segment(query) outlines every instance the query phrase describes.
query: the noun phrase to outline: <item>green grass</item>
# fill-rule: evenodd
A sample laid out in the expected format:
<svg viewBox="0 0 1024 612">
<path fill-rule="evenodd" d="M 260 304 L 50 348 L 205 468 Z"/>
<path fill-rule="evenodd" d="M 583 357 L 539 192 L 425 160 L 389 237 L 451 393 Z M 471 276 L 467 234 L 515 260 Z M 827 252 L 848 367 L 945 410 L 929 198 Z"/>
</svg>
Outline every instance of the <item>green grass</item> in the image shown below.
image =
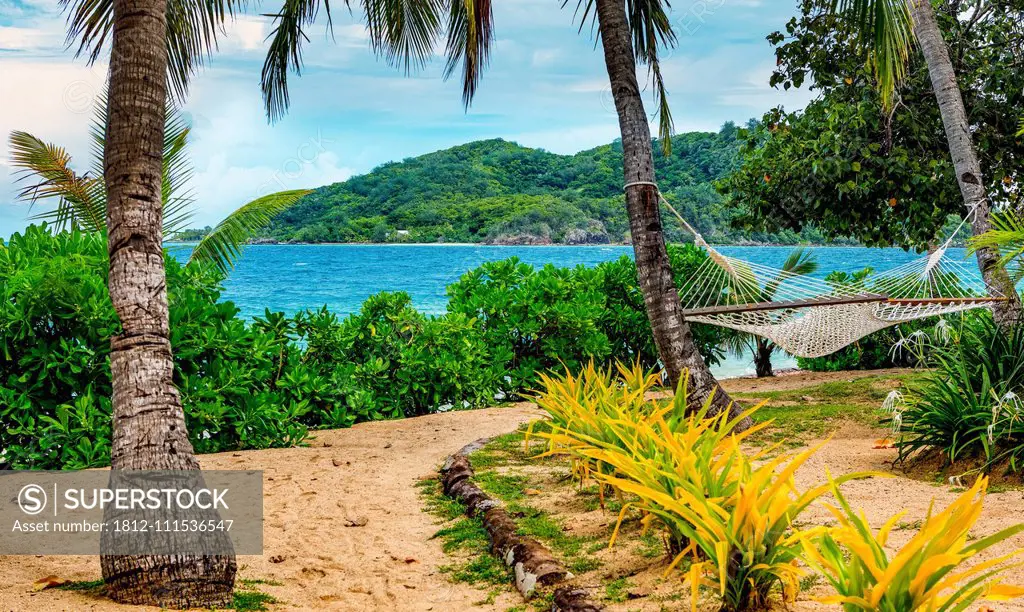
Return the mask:
<svg viewBox="0 0 1024 612">
<path fill-rule="evenodd" d="M 919 378 L 924 374 L 915 373 L 874 375 L 852 380 L 827 382 L 819 385 L 790 390 L 736 393 L 732 394 L 736 399 L 749 401 L 756 400 L 766 400 L 766 404 L 753 416 L 756 422 L 774 421 L 772 427 L 754 437 L 753 441 L 759 443 L 781 443 L 785 446 L 800 446 L 803 439 L 828 435 L 838 421 L 852 421 L 879 427 L 883 418 L 879 407 L 891 389 L 877 383 L 896 380 L 904 387 L 910 382 Z"/>
<path fill-rule="evenodd" d="M 608 601 L 615 603 L 620 603 L 626 601 L 628 598 L 628 594 L 629 584 L 627 578 L 623 577 L 610 582 L 605 585 L 605 595 Z"/>
<path fill-rule="evenodd" d="M 233 601 L 232 608 L 238 612 L 260 612 L 268 610 L 267 605 L 277 604 L 279 602 L 271 595 L 254 590 L 250 591 L 244 590 L 240 591 L 236 590 L 233 595 Z"/>
<path fill-rule="evenodd" d="M 819 583 L 822 579 L 821 575 L 812 573 L 803 577 L 799 580 L 798 587 L 801 592 L 809 590 Z"/>
<path fill-rule="evenodd" d="M 56 589 L 71 591 L 98 591 L 104 587 L 104 582 L 101 578 L 97 580 L 79 581 L 70 581 L 55 587 Z"/>
<path fill-rule="evenodd" d="M 524 490 L 528 484 L 528 480 L 526 476 L 500 474 L 494 471 L 476 472 L 474 480 L 484 491 L 495 497 L 504 501 L 515 501 L 521 499 L 525 496 Z M 475 464 L 475 457 L 473 463 Z"/>
<path fill-rule="evenodd" d="M 484 551 L 472 557 L 468 562 L 448 565 L 439 568 L 442 573 L 449 574 L 454 581 L 475 585 L 501 585 L 506 586 L 510 585 L 512 578 L 511 572 L 504 562 L 496 557 Z"/>
</svg>

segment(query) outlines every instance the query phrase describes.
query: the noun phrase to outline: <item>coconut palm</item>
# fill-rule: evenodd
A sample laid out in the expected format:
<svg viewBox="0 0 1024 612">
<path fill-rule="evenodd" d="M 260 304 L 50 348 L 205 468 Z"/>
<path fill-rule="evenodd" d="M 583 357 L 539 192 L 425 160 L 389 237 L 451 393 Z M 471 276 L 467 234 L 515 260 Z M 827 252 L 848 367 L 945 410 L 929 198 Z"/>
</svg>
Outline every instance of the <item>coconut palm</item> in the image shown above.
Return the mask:
<svg viewBox="0 0 1024 612">
<path fill-rule="evenodd" d="M 98 105 L 92 128 L 93 152 L 92 169 L 82 175 L 71 168 L 71 157 L 64 148 L 44 141 L 28 133 L 19 131 L 12 132 L 9 139 L 12 165 L 22 172 L 21 180 L 28 180 L 29 184 L 20 191 L 19 197 L 32 203 L 55 200 L 57 206 L 34 215 L 30 219 L 45 221 L 56 231 L 73 228 L 94 232 L 107 232 L 107 200 L 102 179 L 102 162 L 105 145 L 104 130 L 107 121 L 105 100 Z M 272 218 L 308 194 L 309 190 L 293 190 L 266 195 L 240 207 L 222 221 L 196 245 L 187 261 L 216 266 L 223 273 L 227 273 L 233 266 L 247 240 L 267 225 Z M 188 184 L 192 176 L 192 169 L 187 156 L 189 128 L 179 112 L 173 107 L 168 107 L 163 143 L 162 182 L 161 198 L 163 207 L 162 232 L 165 240 L 173 240 L 181 233 L 194 214 L 194 202 Z"/>
<path fill-rule="evenodd" d="M 970 217 L 973 236 L 980 236 L 992 229 L 989 204 L 982 177 L 981 166 L 971 135 L 971 129 L 947 45 L 938 26 L 935 11 L 930 0 L 825 0 L 832 10 L 851 19 L 869 49 L 869 60 L 875 71 L 884 106 L 892 110 L 895 90 L 906 74 L 910 52 L 915 39 L 924 57 L 940 111 L 965 208 Z M 1013 282 L 1003 267 L 998 265 L 999 252 L 991 247 L 981 246 L 975 251 L 980 270 L 990 293 L 1006 296 L 1007 300 L 993 307 L 995 319 L 1003 326 L 1011 325 L 1021 317 L 1021 303 Z"/>
<path fill-rule="evenodd" d="M 113 434 L 110 465 L 116 470 L 199 470 L 187 433 L 180 398 L 172 380 L 173 361 L 169 336 L 169 318 L 163 252 L 165 113 L 170 89 L 183 98 L 190 77 L 216 45 L 223 22 L 240 9 L 241 0 L 61 0 L 68 13 L 68 43 L 94 62 L 110 44 L 107 120 L 104 128 L 103 183 L 109 259 L 108 292 L 121 324 L 121 333 L 111 340 Z M 101 568 L 108 595 L 121 602 L 175 608 L 209 608 L 230 606 L 237 567 L 234 554 L 102 555 Z M 96 191 L 102 188 L 79 181 L 70 183 Z M 99 224 L 98 207 L 93 206 L 90 222 Z"/>
<path fill-rule="evenodd" d="M 819 268 L 812 252 L 802 248 L 797 248 L 792 251 L 784 262 L 779 272 L 755 295 L 743 295 L 743 302 L 772 302 L 781 286 L 789 279 L 814 274 Z M 752 354 L 757 378 L 774 376 L 771 358 L 778 348 L 771 340 L 748 333 L 738 332 L 727 339 L 728 349 L 735 355 L 741 357 L 748 353 Z"/>
<path fill-rule="evenodd" d="M 649 67 L 659 110 L 660 143 L 668 153 L 671 146 L 672 121 L 659 62 L 659 49 L 675 45 L 676 39 L 666 12 L 667 1 L 581 0 L 575 12 L 582 17 L 581 29 L 589 22 L 594 23 L 604 49 L 604 57 L 621 129 L 624 164 L 624 188 L 639 281 L 663 367 L 672 385 L 677 385 L 683 373 L 689 371 L 689 387 L 695 407 L 710 400 L 713 412 L 728 408 L 733 402 L 719 386 L 695 346 L 690 328 L 684 319 L 665 244 L 658 191 L 655 182 L 651 133 L 636 73 L 637 63 Z M 486 65 L 493 36 L 490 0 L 469 0 L 441 6 L 433 3 L 411 4 L 402 21 L 390 29 L 368 16 L 368 28 L 378 53 L 408 70 L 427 61 L 438 38 L 446 37 L 446 78 L 462 67 L 463 101 L 468 106 L 478 88 L 482 68 Z M 321 9 L 320 0 L 297 0 L 286 3 L 274 17 L 276 22 L 263 72 L 262 85 L 267 114 L 274 121 L 288 109 L 287 77 L 290 71 L 300 72 L 304 30 L 312 24 Z M 364 0 L 364 10 L 371 16 L 371 0 Z"/>
</svg>

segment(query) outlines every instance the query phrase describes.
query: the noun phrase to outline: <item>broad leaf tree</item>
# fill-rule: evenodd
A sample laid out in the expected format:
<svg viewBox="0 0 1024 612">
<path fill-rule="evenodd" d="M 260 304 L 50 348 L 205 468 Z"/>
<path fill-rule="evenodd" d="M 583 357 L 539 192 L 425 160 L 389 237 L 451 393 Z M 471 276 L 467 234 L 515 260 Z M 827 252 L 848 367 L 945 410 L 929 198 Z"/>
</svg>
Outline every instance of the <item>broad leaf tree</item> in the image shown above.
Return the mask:
<svg viewBox="0 0 1024 612">
<path fill-rule="evenodd" d="M 768 39 L 775 45 L 778 65 L 771 84 L 788 88 L 801 86 L 806 80 L 823 94 L 802 113 L 787 114 L 776 110 L 766 116 L 760 133 L 750 142 L 743 169 L 723 186 L 746 205 L 750 224 L 797 228 L 812 222 L 831 236 L 852 236 L 869 243 L 922 248 L 942 239 L 947 215 L 970 215 L 975 236 L 989 228 L 988 199 L 1011 202 L 1020 197 L 1014 182 L 1024 150 L 1013 136 L 1012 122 L 1022 98 L 1024 74 L 1013 67 L 1023 39 L 1020 0 L 945 3 L 937 13 L 929 3 L 897 0 L 804 0 L 801 15 Z M 979 250 L 979 266 L 991 290 L 1012 298 L 996 310 L 1001 321 L 1012 320 L 1020 310 L 1012 284 L 995 264 L 998 257 L 989 250 Z M 916 40 L 923 53 L 911 53 Z"/>
</svg>

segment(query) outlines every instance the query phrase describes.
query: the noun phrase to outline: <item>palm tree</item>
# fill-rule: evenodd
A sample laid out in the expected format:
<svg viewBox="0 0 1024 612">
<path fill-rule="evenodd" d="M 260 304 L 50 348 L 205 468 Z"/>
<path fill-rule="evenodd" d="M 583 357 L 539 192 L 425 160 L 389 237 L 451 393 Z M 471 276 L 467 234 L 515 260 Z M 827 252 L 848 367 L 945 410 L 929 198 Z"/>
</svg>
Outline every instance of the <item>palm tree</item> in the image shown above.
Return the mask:
<svg viewBox="0 0 1024 612">
<path fill-rule="evenodd" d="M 83 174 L 76 173 L 71 167 L 71 156 L 60 146 L 45 142 L 29 133 L 18 131 L 12 132 L 9 139 L 13 166 L 23 173 L 21 180 L 31 179 L 31 183 L 19 192 L 19 197 L 33 204 L 46 200 L 57 199 L 55 208 L 34 215 L 31 219 L 47 221 L 56 232 L 72 227 L 94 232 L 107 232 L 107 201 L 102 179 L 103 151 L 105 147 L 104 128 L 107 122 L 105 99 L 98 105 L 92 128 L 94 151 L 91 171 Z M 231 213 L 197 244 L 187 262 L 214 266 L 226 274 L 233 266 L 247 240 L 267 225 L 272 218 L 301 199 L 309 190 L 292 190 L 267 195 L 246 204 Z M 169 105 L 164 132 L 162 174 L 163 238 L 171 241 L 181 233 L 194 214 L 194 201 L 187 186 L 192 176 L 192 169 L 187 157 L 189 128 L 178 111 Z"/>
<path fill-rule="evenodd" d="M 783 264 L 779 272 L 762 287 L 759 294 L 751 296 L 743 296 L 744 302 L 772 302 L 778 290 L 788 279 L 813 274 L 819 269 L 812 253 L 801 247 L 792 251 Z M 757 378 L 774 376 L 771 357 L 778 348 L 771 340 L 751 334 L 738 332 L 727 340 L 730 352 L 740 357 L 748 352 L 752 353 Z"/>
<path fill-rule="evenodd" d="M 938 25 L 934 9 L 930 0 L 829 0 L 832 10 L 851 17 L 870 50 L 870 60 L 875 70 L 884 106 L 892 110 L 895 89 L 906 74 L 910 50 L 915 39 L 924 56 L 940 111 L 965 208 L 970 215 L 973 236 L 980 236 L 992 229 L 989 204 L 983 181 L 980 162 L 972 139 L 970 125 L 948 49 Z M 994 316 L 1001 326 L 1011 325 L 1021 318 L 1021 303 L 1013 282 L 999 262 L 999 251 L 989 247 L 979 247 L 975 251 L 980 270 L 990 294 L 1003 294 L 1008 299 L 993 308 Z"/>
<path fill-rule="evenodd" d="M 684 372 L 689 372 L 689 388 L 695 406 L 703 405 L 710 397 L 714 412 L 729 408 L 733 402 L 718 384 L 696 348 L 689 325 L 684 319 L 666 248 L 658 192 L 655 182 L 651 133 L 636 74 L 637 61 L 650 67 L 659 109 L 661 145 L 670 152 L 672 124 L 658 58 L 659 46 L 675 44 L 676 38 L 665 10 L 667 2 L 629 2 L 629 16 L 625 0 L 581 0 L 577 9 L 584 21 L 596 19 L 622 134 L 625 194 L 638 277 L 661 361 L 671 384 L 676 387 Z M 486 65 L 493 36 L 490 0 L 456 1 L 444 8 L 428 3 L 403 13 L 404 20 L 390 28 L 383 27 L 384 21 L 374 17 L 373 1 L 363 0 L 373 47 L 390 61 L 400 63 L 407 70 L 428 60 L 435 39 L 446 33 L 446 78 L 462 65 L 463 101 L 468 107 L 479 84 L 481 69 Z M 320 0 L 300 0 L 286 3 L 275 17 L 276 25 L 263 71 L 262 86 L 268 117 L 274 121 L 286 111 L 289 103 L 287 81 L 289 71 L 300 72 L 304 29 L 312 24 L 320 8 Z M 447 26 L 442 26 L 442 17 L 434 9 L 447 10 Z"/>
<path fill-rule="evenodd" d="M 116 470 L 199 470 L 187 433 L 180 398 L 172 380 L 173 370 L 163 252 L 164 128 L 169 85 L 183 97 L 189 78 L 214 46 L 221 24 L 237 10 L 241 0 L 64 0 L 69 13 L 68 42 L 94 62 L 110 40 L 109 83 L 103 153 L 103 182 L 110 268 L 108 283 L 110 297 L 121 324 L 121 333 L 111 340 L 113 431 L 110 465 Z M 230 606 L 237 567 L 234 554 L 101 555 L 101 567 L 108 594 L 120 602 L 178 608 Z"/>
</svg>

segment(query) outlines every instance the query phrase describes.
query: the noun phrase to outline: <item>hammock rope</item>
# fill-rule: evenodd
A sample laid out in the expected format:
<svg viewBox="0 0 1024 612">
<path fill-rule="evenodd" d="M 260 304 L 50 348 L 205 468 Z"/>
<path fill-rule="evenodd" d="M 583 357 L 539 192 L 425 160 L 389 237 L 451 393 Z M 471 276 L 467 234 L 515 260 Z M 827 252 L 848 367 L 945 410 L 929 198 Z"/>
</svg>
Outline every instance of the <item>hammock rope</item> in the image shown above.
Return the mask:
<svg viewBox="0 0 1024 612">
<path fill-rule="evenodd" d="M 683 218 L 658 190 L 660 200 L 694 238 L 695 244 L 710 255 L 681 287 L 680 296 L 687 320 L 729 328 L 767 338 L 787 352 L 800 357 L 819 357 L 833 353 L 874 332 L 906 322 L 991 306 L 1006 299 L 1001 295 L 986 295 L 977 273 L 946 256 L 953 239 L 975 211 L 971 211 L 947 241 L 923 257 L 878 274 L 871 279 L 848 283 L 835 283 L 728 256 L 709 245 L 695 228 Z M 634 182 L 624 186 L 649 185 L 658 188 L 653 182 Z"/>
</svg>

